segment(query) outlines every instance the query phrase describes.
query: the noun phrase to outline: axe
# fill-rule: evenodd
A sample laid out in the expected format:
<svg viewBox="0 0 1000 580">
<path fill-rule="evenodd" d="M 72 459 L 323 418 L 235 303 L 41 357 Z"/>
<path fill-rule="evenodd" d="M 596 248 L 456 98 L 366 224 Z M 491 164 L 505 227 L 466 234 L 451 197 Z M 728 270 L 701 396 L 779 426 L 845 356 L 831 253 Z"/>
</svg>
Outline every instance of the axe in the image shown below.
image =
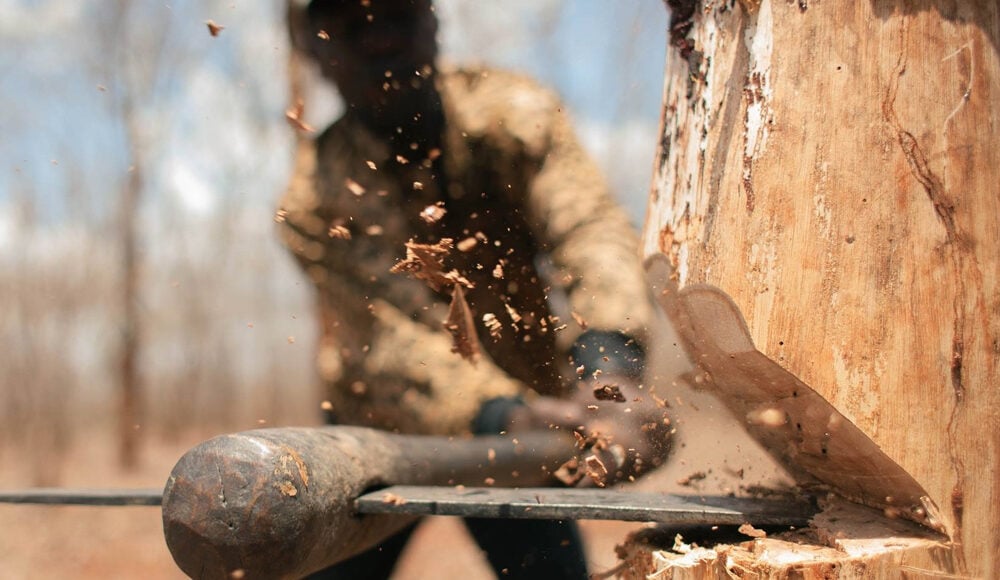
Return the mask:
<svg viewBox="0 0 1000 580">
<path fill-rule="evenodd" d="M 198 579 L 246 578 L 300 578 L 370 548 L 413 523 L 420 515 L 451 515 L 488 518 L 597 519 L 662 522 L 678 525 L 805 525 L 816 509 L 807 502 L 720 497 L 683 496 L 604 489 L 537 487 L 558 484 L 552 473 L 565 461 L 581 453 L 573 436 L 561 430 L 466 438 L 402 435 L 358 427 L 333 427 L 261 429 L 216 437 L 191 449 L 176 464 L 161 495 L 157 490 L 90 491 L 42 490 L 0 493 L 0 502 L 106 505 L 155 505 L 161 503 L 166 542 L 177 565 L 189 576 Z"/>
<path fill-rule="evenodd" d="M 466 439 L 398 435 L 356 427 L 257 430 L 215 438 L 192 449 L 175 465 L 162 496 L 164 529 L 169 549 L 181 569 L 194 578 L 226 578 L 239 569 L 242 578 L 299 578 L 367 549 L 426 514 L 563 519 L 613 519 L 701 525 L 805 525 L 816 508 L 798 501 L 679 496 L 618 491 L 532 486 L 551 485 L 554 468 L 579 453 L 571 434 L 558 430 Z M 817 487 L 939 530 L 935 508 L 922 487 L 847 419 L 807 385 L 756 350 L 739 309 L 717 289 L 701 286 L 678 291 L 665 258 L 657 257 L 646 264 L 656 298 L 677 329 L 687 353 L 710 378 L 707 383 L 751 434 L 806 488 Z M 161 503 L 156 491 L 112 492 L 35 491 L 0 493 L 0 501 L 113 505 Z"/>
</svg>

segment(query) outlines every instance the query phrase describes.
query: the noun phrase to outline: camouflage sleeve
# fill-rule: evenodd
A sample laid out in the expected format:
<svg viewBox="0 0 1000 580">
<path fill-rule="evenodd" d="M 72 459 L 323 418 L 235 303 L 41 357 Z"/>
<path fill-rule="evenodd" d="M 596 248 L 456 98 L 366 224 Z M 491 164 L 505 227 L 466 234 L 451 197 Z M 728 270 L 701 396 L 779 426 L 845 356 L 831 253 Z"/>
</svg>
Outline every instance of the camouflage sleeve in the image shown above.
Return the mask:
<svg viewBox="0 0 1000 580">
<path fill-rule="evenodd" d="M 481 357 L 475 365 L 451 352 L 452 340 L 444 332 L 412 320 L 397 309 L 383 301 L 375 301 L 373 311 L 377 320 L 375 338 L 365 362 L 366 372 L 385 394 L 403 388 L 403 394 L 398 408 L 405 431 L 438 434 L 452 434 L 468 432 L 483 403 L 491 399 L 523 394 L 527 389 L 497 366 L 487 357 Z"/>
<path fill-rule="evenodd" d="M 567 116 L 558 105 L 550 112 L 547 150 L 541 152 L 541 166 L 530 187 L 528 206 L 549 244 L 557 279 L 565 290 L 571 310 L 592 330 L 623 333 L 644 343 L 653 314 L 639 254 L 639 239 L 625 211 L 612 196 L 600 172 L 576 138 Z"/>
</svg>

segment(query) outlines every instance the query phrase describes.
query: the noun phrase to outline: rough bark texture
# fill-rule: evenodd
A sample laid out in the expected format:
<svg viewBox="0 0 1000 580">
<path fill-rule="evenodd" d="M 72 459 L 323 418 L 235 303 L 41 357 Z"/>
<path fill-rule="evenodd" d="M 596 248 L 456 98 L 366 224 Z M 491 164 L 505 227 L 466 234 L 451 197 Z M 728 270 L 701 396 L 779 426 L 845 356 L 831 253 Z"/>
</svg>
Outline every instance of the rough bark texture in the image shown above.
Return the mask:
<svg viewBox="0 0 1000 580">
<path fill-rule="evenodd" d="M 994 147 L 1000 140 L 1000 8 L 994 0 L 821 2 L 764 0 L 760 2 L 702 2 L 692 11 L 678 11 L 687 21 L 674 23 L 667 65 L 662 134 L 644 237 L 646 255 L 664 253 L 671 262 L 678 288 L 707 283 L 728 293 L 744 316 L 755 348 L 827 399 L 927 490 L 954 545 L 955 573 L 987 578 L 1000 574 L 1000 477 L 998 366 L 1000 359 L 1000 295 L 997 285 L 1000 239 L 1000 159 Z"/>
</svg>

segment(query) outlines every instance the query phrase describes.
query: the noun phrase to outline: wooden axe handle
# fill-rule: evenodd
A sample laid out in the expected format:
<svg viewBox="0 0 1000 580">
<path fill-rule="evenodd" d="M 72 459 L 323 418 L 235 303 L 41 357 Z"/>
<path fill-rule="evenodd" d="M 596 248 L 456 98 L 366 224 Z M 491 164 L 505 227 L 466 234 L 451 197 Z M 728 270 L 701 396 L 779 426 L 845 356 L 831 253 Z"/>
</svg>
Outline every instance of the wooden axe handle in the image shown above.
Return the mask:
<svg viewBox="0 0 1000 580">
<path fill-rule="evenodd" d="M 460 439 L 447 437 L 398 435 L 359 427 L 337 427 L 264 429 L 217 437 L 201 444 L 186 453 L 175 466 L 165 487 L 162 507 L 165 538 L 174 559 L 183 572 L 196 579 L 230 578 L 235 570 L 242 570 L 242 578 L 300 578 L 372 547 L 414 521 L 410 516 L 359 515 L 354 512 L 354 498 L 379 487 L 391 485 L 458 485 L 538 486 L 553 482 L 550 473 L 576 453 L 574 438 L 568 432 L 552 431 Z"/>
</svg>

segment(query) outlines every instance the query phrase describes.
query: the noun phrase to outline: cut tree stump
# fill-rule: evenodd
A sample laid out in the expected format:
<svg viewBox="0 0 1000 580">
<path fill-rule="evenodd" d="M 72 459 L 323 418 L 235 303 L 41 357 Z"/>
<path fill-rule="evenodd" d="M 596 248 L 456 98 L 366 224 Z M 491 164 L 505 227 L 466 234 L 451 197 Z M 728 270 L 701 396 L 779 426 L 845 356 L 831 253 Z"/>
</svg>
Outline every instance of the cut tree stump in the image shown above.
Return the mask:
<svg viewBox="0 0 1000 580">
<path fill-rule="evenodd" d="M 672 11 L 660 142 L 644 232 L 644 255 L 664 254 L 672 271 L 673 295 L 704 287 L 729 298 L 744 320 L 751 351 L 819 394 L 918 484 L 913 489 L 927 494 L 926 512 L 899 513 L 892 501 L 867 489 L 843 490 L 852 473 L 837 461 L 822 465 L 823 444 L 814 449 L 769 448 L 794 473 L 801 466 L 808 484 L 825 484 L 849 498 L 938 527 L 946 536 L 920 531 L 884 517 L 870 524 L 819 517 L 804 544 L 771 539 L 713 548 L 711 564 L 697 564 L 695 574 L 678 562 L 698 558 L 630 545 L 633 569 L 667 578 L 784 577 L 788 575 L 829 578 L 1000 577 L 1000 379 L 1000 152 L 1000 6 L 996 0 L 904 1 L 667 1 Z M 748 427 L 790 422 L 783 407 L 749 409 L 731 394 L 757 387 L 737 372 L 703 373 L 705 388 L 716 393 Z M 808 552 L 809 541 L 820 557 L 815 563 L 781 568 L 768 559 Z M 699 342 L 688 335 L 685 345 L 698 364 Z M 809 424 L 820 438 L 830 430 L 815 422 Z M 794 465 L 802 457 L 817 465 Z"/>
<path fill-rule="evenodd" d="M 957 577 L 953 549 L 939 537 L 908 522 L 886 518 L 878 511 L 841 501 L 834 501 L 815 521 L 811 529 L 781 533 L 774 537 L 748 538 L 743 542 L 717 545 L 711 548 L 687 546 L 680 537 L 673 550 L 656 550 L 644 542 L 642 532 L 637 533 L 627 542 L 622 554 L 624 560 L 620 576 L 627 580 L 697 580 L 719 578 L 798 578 L 869 580 L 886 580 L 900 578 L 942 578 Z"/>
</svg>

